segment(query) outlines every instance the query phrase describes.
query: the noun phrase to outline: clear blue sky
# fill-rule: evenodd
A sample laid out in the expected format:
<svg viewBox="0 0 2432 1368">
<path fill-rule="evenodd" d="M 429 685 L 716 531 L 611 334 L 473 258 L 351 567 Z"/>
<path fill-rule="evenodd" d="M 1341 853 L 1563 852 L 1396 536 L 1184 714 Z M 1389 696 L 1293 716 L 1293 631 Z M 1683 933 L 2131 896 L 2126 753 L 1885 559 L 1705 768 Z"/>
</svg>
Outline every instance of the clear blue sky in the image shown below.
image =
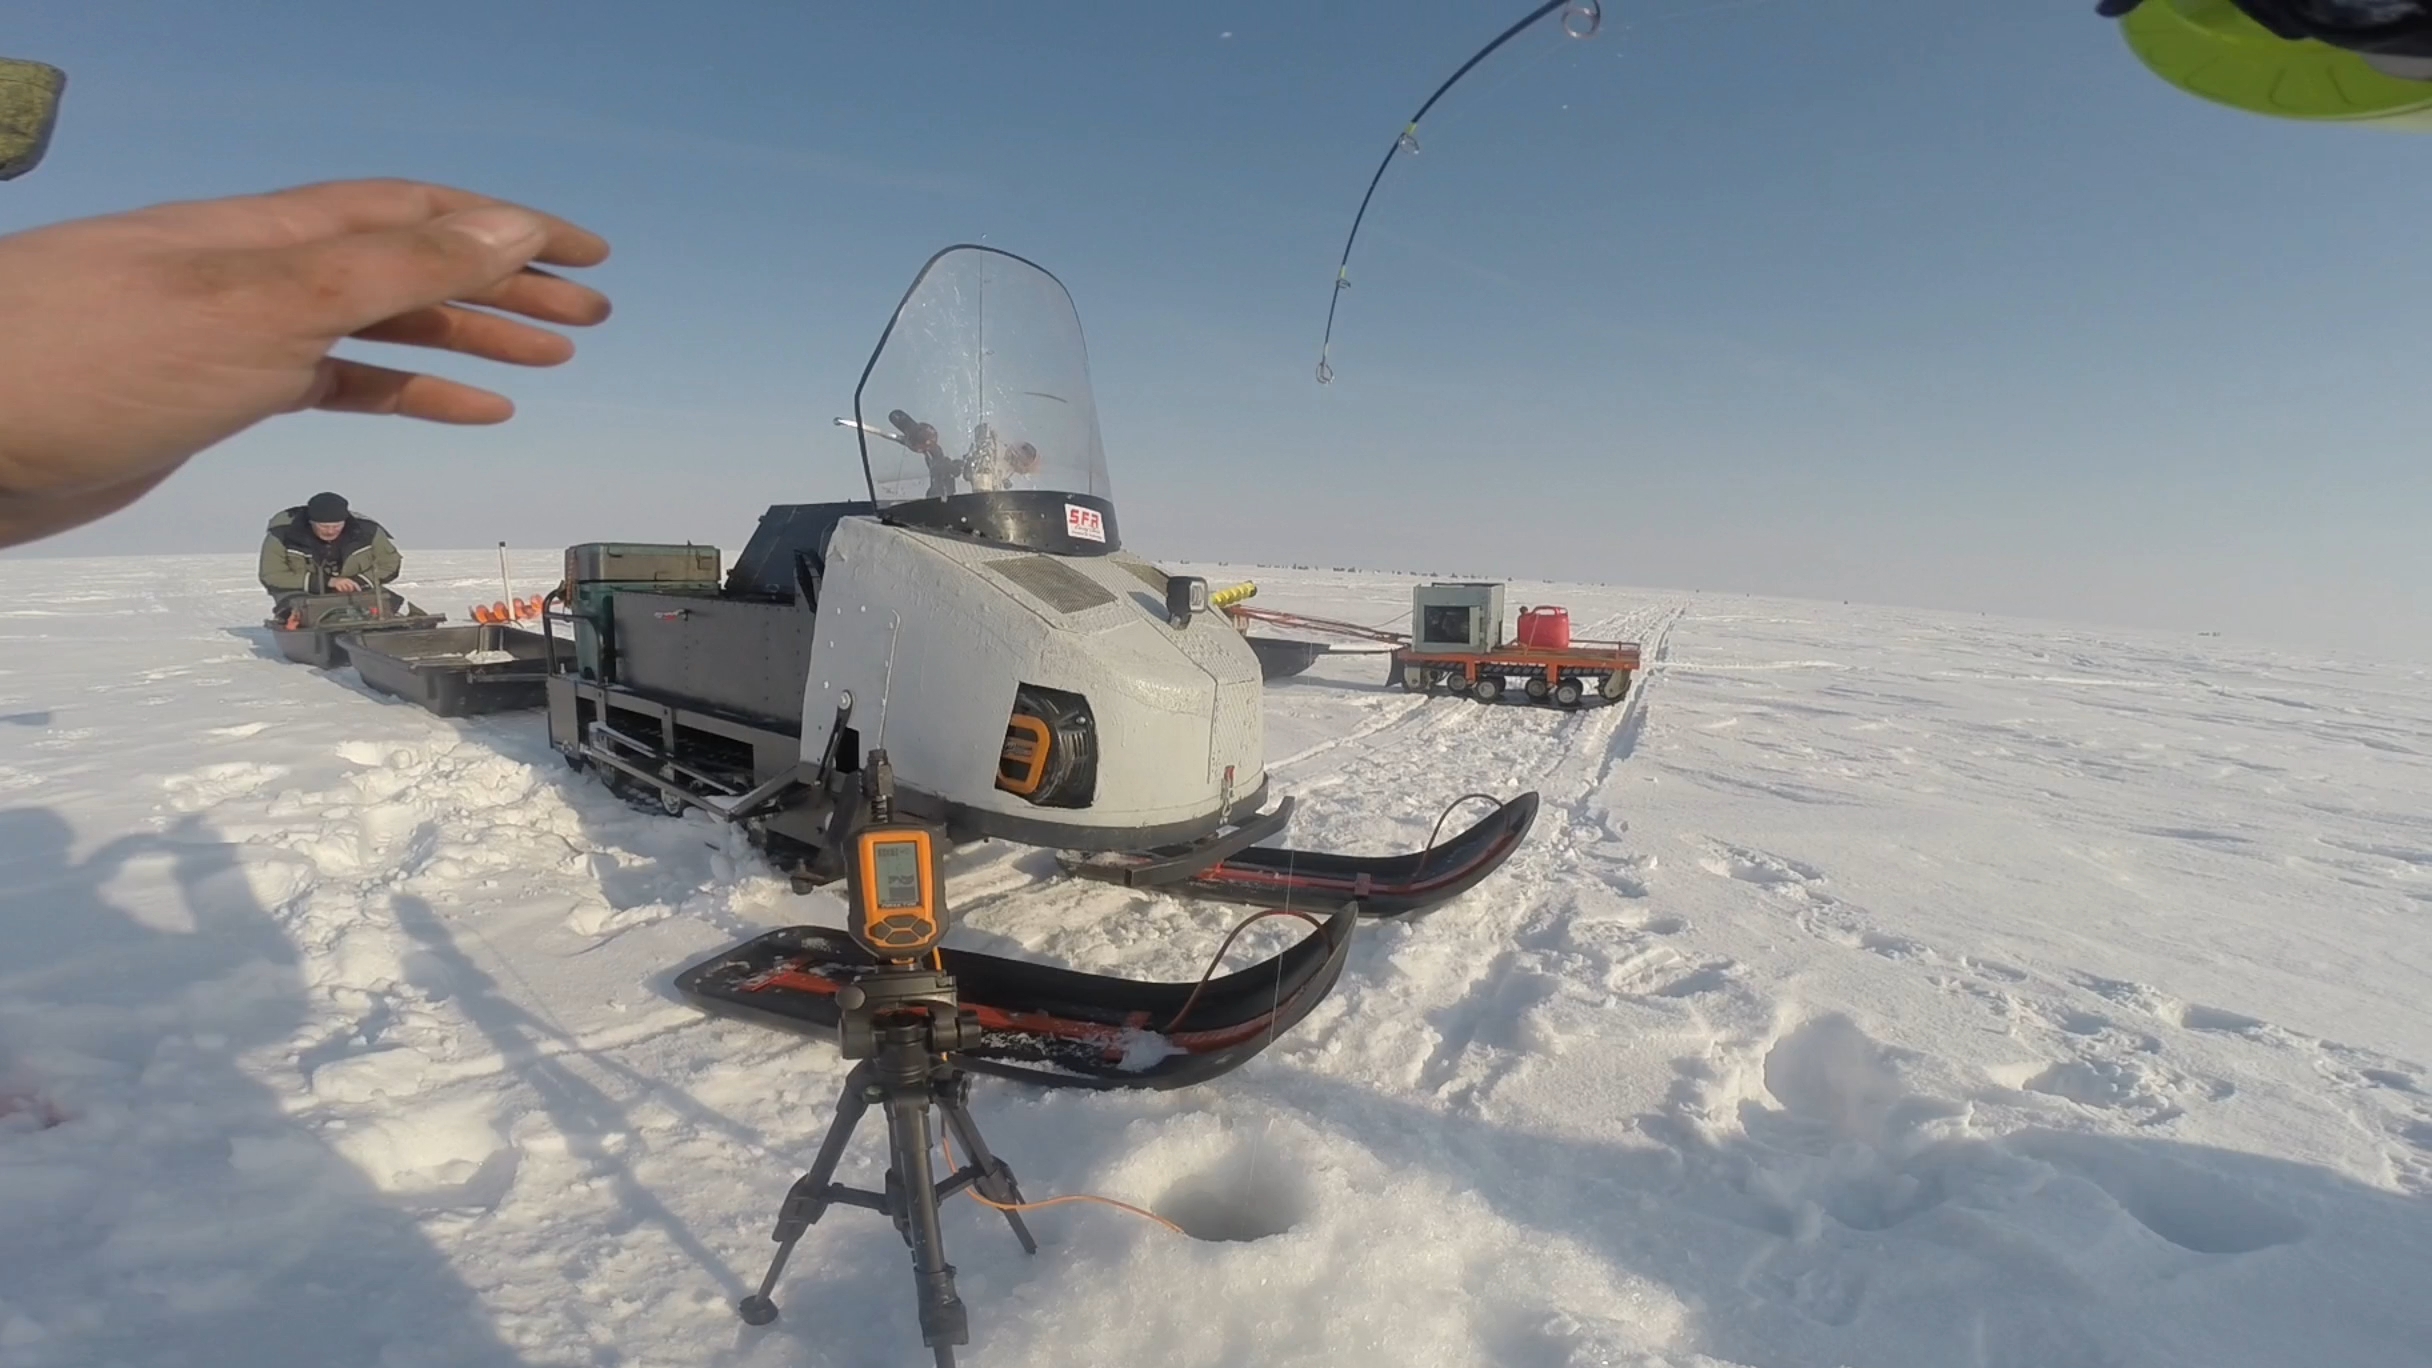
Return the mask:
<svg viewBox="0 0 2432 1368">
<path fill-rule="evenodd" d="M 935 247 L 984 238 L 1056 270 L 1081 307 L 1126 537 L 1148 555 L 1415 568 L 1940 606 L 2319 642 L 2391 657 L 2432 658 L 2432 494 L 2424 333 L 2429 138 L 2271 123 L 2187 100 L 2143 75 L 2087 0 L 1612 1 L 1593 40 L 1533 31 L 1456 87 L 1377 195 L 1338 326 L 1332 387 L 1311 377 L 1335 259 L 1365 179 L 1407 113 L 1458 61 L 1528 7 L 1519 0 L 1123 4 L 253 3 L 11 0 L 2 47 L 70 70 L 69 101 L 48 162 L 0 191 L 0 227 L 325 178 L 390 173 L 463 184 L 558 211 L 608 235 L 616 256 L 595 274 L 619 311 L 560 372 L 499 374 L 524 411 L 487 431 L 311 415 L 275 422 L 208 455 L 136 508 L 36 552 L 250 551 L 268 514 L 327 485 L 392 526 L 407 549 L 695 538 L 737 549 L 764 504 L 853 495 L 858 476 L 838 415 L 893 301 Z"/>
</svg>

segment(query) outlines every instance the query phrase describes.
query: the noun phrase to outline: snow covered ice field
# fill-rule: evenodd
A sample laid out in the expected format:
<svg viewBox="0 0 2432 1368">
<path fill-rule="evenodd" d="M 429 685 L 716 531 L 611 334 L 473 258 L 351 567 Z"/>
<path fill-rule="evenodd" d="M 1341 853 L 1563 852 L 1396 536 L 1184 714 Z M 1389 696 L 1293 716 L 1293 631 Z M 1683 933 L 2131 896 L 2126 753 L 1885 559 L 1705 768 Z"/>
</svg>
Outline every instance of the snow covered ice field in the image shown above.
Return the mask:
<svg viewBox="0 0 2432 1368">
<path fill-rule="evenodd" d="M 1568 714 L 1387 691 L 1378 657 L 1337 658 L 1268 692 L 1269 753 L 1279 791 L 1301 795 L 1293 843 L 1373 852 L 1416 846 L 1453 796 L 1537 787 L 1547 801 L 1528 845 L 1480 889 L 1412 924 L 1363 927 L 1344 981 L 1307 1021 L 1239 1073 L 1179 1094 L 1043 1094 L 983 1079 L 973 1110 L 1032 1198 L 1095 1192 L 1157 1208 L 1204 1239 L 1088 1205 L 1035 1213 L 1042 1252 L 1025 1259 L 992 1212 L 955 1199 L 945 1229 L 974 1330 L 965 1364 L 1910 1366 L 2423 1365 L 2432 1342 L 2432 671 L 2335 663 L 2235 642 L 1908 611 L 1515 583 L 1511 603 L 1566 602 L 1582 635 L 1637 637 L 1653 662 L 1627 707 Z M 731 1310 L 764 1268 L 777 1201 L 812 1156 L 845 1068 L 829 1045 L 699 1016 L 666 987 L 674 970 L 763 927 L 839 917 L 834 897 L 797 897 L 710 823 L 640 814 L 560 763 L 536 713 L 451 722 L 268 654 L 249 557 L 0 563 L 0 1365 L 75 1366 L 923 1364 L 904 1249 L 879 1216 L 840 1209 L 806 1237 L 777 1293 L 783 1320 L 752 1331 Z M 1056 880 L 1045 853 L 990 844 L 953 860 L 962 943 L 1140 975 L 1189 979 L 1239 912 Z M 1409 577 L 1258 571 L 1261 605 L 1382 623 L 1407 611 Z M 499 596 L 491 554 L 409 555 L 409 594 L 454 618 Z M 841 1177 L 876 1182 L 882 1146 L 865 1125 Z M 527 595 L 555 570 L 528 554 Z"/>
</svg>

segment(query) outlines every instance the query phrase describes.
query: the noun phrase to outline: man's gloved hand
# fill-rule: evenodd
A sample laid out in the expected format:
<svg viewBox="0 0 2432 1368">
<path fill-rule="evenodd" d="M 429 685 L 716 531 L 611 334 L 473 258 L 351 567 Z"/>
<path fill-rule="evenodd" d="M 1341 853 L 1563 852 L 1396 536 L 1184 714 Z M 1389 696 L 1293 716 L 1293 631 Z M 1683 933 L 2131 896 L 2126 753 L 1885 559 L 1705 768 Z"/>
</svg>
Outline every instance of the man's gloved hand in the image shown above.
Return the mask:
<svg viewBox="0 0 2432 1368">
<path fill-rule="evenodd" d="M 584 327 L 606 319 L 610 303 L 598 291 L 531 267 L 534 262 L 582 268 L 606 259 L 606 241 L 565 221 L 464 190 L 409 181 L 371 180 L 319 184 L 263 195 L 178 203 L 0 236 L 0 547 L 31 540 L 98 518 L 135 500 L 203 449 L 276 414 L 311 409 L 398 415 L 445 423 L 484 424 L 507 420 L 514 406 L 501 395 L 448 380 L 331 357 L 343 338 L 435 347 L 517 365 L 559 365 L 573 354 L 568 338 L 502 315 Z"/>
</svg>

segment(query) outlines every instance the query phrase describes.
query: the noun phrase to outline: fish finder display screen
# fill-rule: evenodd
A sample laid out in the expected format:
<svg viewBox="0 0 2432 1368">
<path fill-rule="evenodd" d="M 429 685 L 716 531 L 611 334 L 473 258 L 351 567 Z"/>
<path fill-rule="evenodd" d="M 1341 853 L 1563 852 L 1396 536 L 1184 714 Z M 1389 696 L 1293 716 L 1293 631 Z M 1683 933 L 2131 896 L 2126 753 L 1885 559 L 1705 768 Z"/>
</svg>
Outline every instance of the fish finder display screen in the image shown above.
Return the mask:
<svg viewBox="0 0 2432 1368">
<path fill-rule="evenodd" d="M 874 853 L 874 862 L 878 878 L 877 903 L 880 908 L 889 909 L 920 907 L 923 903 L 919 848 L 916 843 L 904 841 L 878 843 Z"/>
</svg>

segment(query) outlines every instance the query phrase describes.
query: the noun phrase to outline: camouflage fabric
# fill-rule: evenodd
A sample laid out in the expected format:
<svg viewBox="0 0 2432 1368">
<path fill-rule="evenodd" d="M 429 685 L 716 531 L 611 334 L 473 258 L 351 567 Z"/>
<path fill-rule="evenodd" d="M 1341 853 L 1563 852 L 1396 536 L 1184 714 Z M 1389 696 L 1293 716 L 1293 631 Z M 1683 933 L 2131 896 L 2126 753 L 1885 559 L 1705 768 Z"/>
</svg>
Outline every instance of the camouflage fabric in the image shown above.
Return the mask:
<svg viewBox="0 0 2432 1368">
<path fill-rule="evenodd" d="M 323 543 L 313 536 L 302 505 L 276 513 L 268 523 L 259 558 L 259 580 L 276 601 L 296 595 L 328 592 L 329 581 L 341 577 L 353 579 L 366 586 L 390 584 L 401 571 L 401 556 L 385 529 L 372 519 L 352 515 L 336 542 Z"/>
<path fill-rule="evenodd" d="M 58 106 L 67 79 L 64 72 L 44 64 L 0 57 L 0 180 L 12 179 L 29 171 L 44 157 L 55 124 Z"/>
</svg>

